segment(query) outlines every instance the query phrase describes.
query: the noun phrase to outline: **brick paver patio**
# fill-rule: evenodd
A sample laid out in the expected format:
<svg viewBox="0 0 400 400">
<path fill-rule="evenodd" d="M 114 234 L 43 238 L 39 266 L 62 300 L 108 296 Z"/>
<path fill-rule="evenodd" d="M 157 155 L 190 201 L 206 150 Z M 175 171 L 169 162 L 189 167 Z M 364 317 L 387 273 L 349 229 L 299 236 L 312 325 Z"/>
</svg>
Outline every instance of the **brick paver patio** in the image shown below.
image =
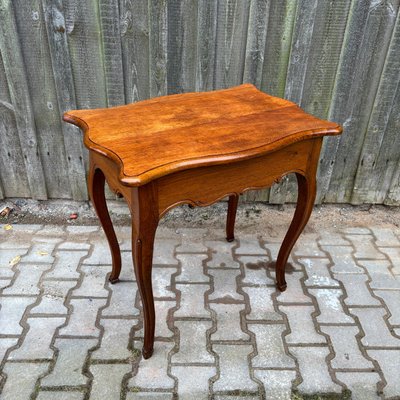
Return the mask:
<svg viewBox="0 0 400 400">
<path fill-rule="evenodd" d="M 383 228 L 347 228 L 303 234 L 292 255 L 287 275 L 288 291 L 279 294 L 274 287 L 274 271 L 272 262 L 276 257 L 281 238 L 260 237 L 238 234 L 234 243 L 225 243 L 223 230 L 159 228 L 155 251 L 153 277 L 157 317 L 155 350 L 152 359 L 143 360 L 140 352 L 143 337 L 141 308 L 132 268 L 128 227 L 118 229 L 123 255 L 122 281 L 115 285 L 108 284 L 110 257 L 103 233 L 98 227 L 15 225 L 9 231 L 0 226 L 0 321 L 1 399 L 61 399 L 128 399 L 196 399 L 241 400 L 306 398 L 312 394 L 328 395 L 332 398 L 377 399 L 400 398 L 400 231 Z"/>
</svg>

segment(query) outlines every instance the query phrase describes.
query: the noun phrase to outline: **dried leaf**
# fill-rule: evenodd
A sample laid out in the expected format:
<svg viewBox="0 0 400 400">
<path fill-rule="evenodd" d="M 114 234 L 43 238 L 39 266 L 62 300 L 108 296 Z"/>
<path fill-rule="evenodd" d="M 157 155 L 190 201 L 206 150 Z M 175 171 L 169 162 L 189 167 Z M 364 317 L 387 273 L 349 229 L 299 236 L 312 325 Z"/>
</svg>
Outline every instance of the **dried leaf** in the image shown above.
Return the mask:
<svg viewBox="0 0 400 400">
<path fill-rule="evenodd" d="M 21 259 L 21 256 L 18 255 L 14 257 L 9 263 L 10 266 L 14 266 L 14 265 L 18 264 Z"/>
<path fill-rule="evenodd" d="M 4 224 L 4 229 L 7 230 L 11 230 L 13 228 L 12 225 L 8 224 L 6 224 L 5 226 Z"/>
<path fill-rule="evenodd" d="M 49 255 L 48 254 L 48 252 L 44 251 L 38 251 L 37 254 L 41 256 Z"/>
</svg>

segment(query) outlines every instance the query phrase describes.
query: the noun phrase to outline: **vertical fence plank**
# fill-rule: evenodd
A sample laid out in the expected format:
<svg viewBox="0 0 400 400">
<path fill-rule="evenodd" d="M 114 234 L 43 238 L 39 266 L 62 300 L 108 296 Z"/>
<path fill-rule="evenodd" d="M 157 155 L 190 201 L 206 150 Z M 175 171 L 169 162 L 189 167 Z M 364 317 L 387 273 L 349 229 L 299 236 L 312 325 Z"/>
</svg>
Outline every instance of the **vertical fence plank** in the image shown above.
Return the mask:
<svg viewBox="0 0 400 400">
<path fill-rule="evenodd" d="M 109 107 L 125 104 L 124 83 L 122 60 L 121 35 L 120 28 L 119 8 L 117 0 L 100 0 L 99 5 L 103 51 L 103 59 L 105 75 L 106 85 L 107 104 Z"/>
<path fill-rule="evenodd" d="M 362 2 L 357 0 L 352 4 L 337 81 L 333 102 L 329 118 L 344 125 L 344 133 L 341 138 L 331 142 L 329 153 L 325 152 L 322 164 L 328 165 L 334 162 L 334 167 L 330 176 L 329 189 L 326 194 L 322 194 L 325 201 L 330 202 L 349 202 L 351 198 L 355 176 L 369 118 L 373 105 L 393 27 L 398 9 L 398 0 L 392 2 L 386 1 Z M 339 144 L 335 155 L 335 143 Z M 329 174 L 330 169 L 326 168 Z"/>
<path fill-rule="evenodd" d="M 214 89 L 215 50 L 216 35 L 217 21 L 217 2 L 205 0 L 198 0 L 198 4 L 197 49 L 196 78 L 196 91 L 206 91 Z"/>
<path fill-rule="evenodd" d="M 149 36 L 149 19 L 148 0 L 120 0 L 120 16 L 122 51 L 122 60 L 124 73 L 125 99 L 127 103 L 130 103 L 146 99 L 150 97 L 150 55 L 149 51 L 150 47 Z"/>
<path fill-rule="evenodd" d="M 249 10 L 249 2 L 237 0 L 221 0 L 218 3 L 217 36 L 216 41 L 216 57 L 215 88 L 224 88 L 236 85 L 242 83 L 243 79 L 246 41 Z"/>
<path fill-rule="evenodd" d="M 393 173 L 400 154 L 400 139 L 398 140 L 400 130 L 393 125 L 393 117 L 400 114 L 400 107 L 398 94 L 400 90 L 400 18 L 398 14 L 395 29 L 392 38 L 371 116 L 368 125 L 359 162 L 352 195 L 352 203 L 356 204 L 372 201 L 382 203 L 390 186 Z"/>
<path fill-rule="evenodd" d="M 150 96 L 152 97 L 166 95 L 168 91 L 167 80 L 167 56 L 168 36 L 167 13 L 167 0 L 149 0 L 150 18 L 149 22 L 150 30 Z"/>
<path fill-rule="evenodd" d="M 45 17 L 48 41 L 49 43 L 53 74 L 55 82 L 58 106 L 60 116 L 66 111 L 77 108 L 76 104 L 75 93 L 67 41 L 64 15 L 63 13 L 62 0 L 42 0 L 43 4 L 43 10 Z M 61 128 L 64 140 L 65 152 L 67 159 L 68 176 L 73 198 L 75 200 L 87 200 L 88 198 L 85 175 L 85 168 L 83 160 L 83 155 L 82 134 L 78 128 L 70 124 L 62 123 Z"/>
<path fill-rule="evenodd" d="M 39 150 L 34 119 L 34 114 L 29 93 L 28 84 L 17 29 L 13 6 L 11 0 L 3 0 L 0 4 L 0 49 L 2 54 L 10 95 L 11 102 L 15 111 L 15 116 L 18 134 L 22 149 L 24 162 L 28 178 L 30 191 L 31 196 L 36 199 L 47 199 L 46 183 L 41 159 L 39 154 Z"/>
<path fill-rule="evenodd" d="M 48 196 L 52 198 L 71 198 L 71 191 L 67 172 L 67 165 L 63 137 L 61 131 L 61 117 L 57 105 L 57 99 L 45 24 L 45 20 L 40 0 L 32 0 L 28 2 L 24 0 L 14 0 L 16 19 L 23 57 L 25 61 L 25 66 L 28 83 L 28 89 L 33 99 L 32 103 L 39 148 L 45 176 Z"/>
<path fill-rule="evenodd" d="M 0 52 L 0 180 L 2 183 L 2 197 L 29 197 L 30 194 L 28 181 L 22 153 L 19 140 L 13 104 L 12 106 L 2 57 Z"/>
<path fill-rule="evenodd" d="M 196 72 L 197 50 L 198 40 L 197 36 L 198 12 L 198 1 L 192 0 L 170 0 L 168 3 L 168 51 L 167 68 L 168 76 L 167 80 L 168 84 L 168 94 L 180 93 L 194 91 L 196 88 Z"/>
<path fill-rule="evenodd" d="M 243 82 L 247 82 L 252 83 L 259 88 L 261 87 L 262 74 L 263 70 L 264 56 L 268 24 L 268 16 L 270 5 L 270 1 L 266 0 L 252 0 L 250 4 L 246 49 L 244 72 Z"/>
</svg>

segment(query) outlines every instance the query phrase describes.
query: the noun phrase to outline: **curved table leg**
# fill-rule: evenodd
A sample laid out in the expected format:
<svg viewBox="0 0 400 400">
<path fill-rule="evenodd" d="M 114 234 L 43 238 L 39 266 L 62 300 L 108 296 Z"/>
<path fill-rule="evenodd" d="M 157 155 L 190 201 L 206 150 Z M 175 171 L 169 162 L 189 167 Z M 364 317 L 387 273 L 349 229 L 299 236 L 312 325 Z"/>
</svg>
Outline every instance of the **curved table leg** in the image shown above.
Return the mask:
<svg viewBox="0 0 400 400">
<path fill-rule="evenodd" d="M 158 215 L 157 200 L 154 195 L 151 184 L 134 189 L 132 198 L 128 201 L 132 215 L 132 253 L 136 278 L 137 283 L 141 298 L 143 307 L 144 327 L 144 343 L 142 351 L 143 357 L 146 359 L 150 358 L 153 353 L 155 326 L 155 311 L 152 284 L 152 271 L 153 251 L 155 235 L 158 223 Z"/>
<path fill-rule="evenodd" d="M 237 195 L 232 195 L 230 196 L 229 197 L 228 204 L 228 208 L 226 226 L 226 240 L 231 243 L 234 239 L 234 229 L 237 210 L 239 196 Z"/>
<path fill-rule="evenodd" d="M 316 194 L 316 182 L 315 173 L 310 176 L 306 177 L 296 172 L 296 174 L 298 185 L 298 195 L 297 204 L 293 219 L 279 251 L 276 264 L 276 282 L 277 287 L 280 291 L 284 291 L 287 286 L 285 279 L 285 267 L 290 253 L 293 247 L 308 221 L 312 211 Z"/>
<path fill-rule="evenodd" d="M 88 186 L 89 194 L 108 241 L 112 257 L 112 271 L 109 280 L 112 284 L 118 282 L 121 269 L 121 257 L 119 245 L 116 236 L 109 214 L 106 202 L 104 190 L 105 184 L 105 177 L 103 172 L 98 168 L 91 166 L 88 178 Z"/>
</svg>

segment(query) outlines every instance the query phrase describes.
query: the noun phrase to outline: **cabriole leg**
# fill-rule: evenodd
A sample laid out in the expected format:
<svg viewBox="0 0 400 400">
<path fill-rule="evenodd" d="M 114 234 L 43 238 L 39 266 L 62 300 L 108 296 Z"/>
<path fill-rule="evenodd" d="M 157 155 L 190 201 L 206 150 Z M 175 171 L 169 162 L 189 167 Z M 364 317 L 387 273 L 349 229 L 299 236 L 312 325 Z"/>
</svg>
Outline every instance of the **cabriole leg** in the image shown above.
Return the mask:
<svg viewBox="0 0 400 400">
<path fill-rule="evenodd" d="M 226 240 L 231 243 L 234 239 L 234 229 L 237 210 L 239 196 L 237 195 L 232 195 L 230 196 L 229 197 L 228 204 L 228 208 L 226 226 Z"/>
</svg>

